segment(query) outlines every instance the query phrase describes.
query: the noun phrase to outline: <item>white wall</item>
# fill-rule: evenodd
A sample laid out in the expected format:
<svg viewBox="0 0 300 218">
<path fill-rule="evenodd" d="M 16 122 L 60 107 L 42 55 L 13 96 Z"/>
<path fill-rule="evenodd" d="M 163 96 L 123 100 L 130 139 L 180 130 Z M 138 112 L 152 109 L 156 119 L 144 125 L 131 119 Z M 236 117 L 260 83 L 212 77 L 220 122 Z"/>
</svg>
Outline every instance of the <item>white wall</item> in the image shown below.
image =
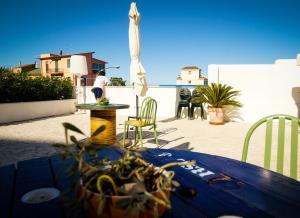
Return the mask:
<svg viewBox="0 0 300 218">
<path fill-rule="evenodd" d="M 182 69 L 181 72 L 181 76 L 183 80 L 192 80 L 190 81 L 197 80 L 199 78 L 200 74 L 200 69 Z"/>
<path fill-rule="evenodd" d="M 28 120 L 33 119 L 45 117 L 61 115 L 73 113 L 76 111 L 75 104 L 75 99 L 69 99 L 67 100 L 58 100 L 44 101 L 28 102 L 6 103 L 0 103 L 0 123 L 8 123 L 12 122 Z"/>
<path fill-rule="evenodd" d="M 275 62 L 278 64 L 264 64 L 258 65 L 254 64 L 250 65 L 208 65 L 208 79 L 209 83 L 217 82 L 233 86 L 236 89 L 241 91 L 241 96 L 238 98 L 244 106 L 239 110 L 239 114 L 242 120 L 252 122 L 268 115 L 280 113 L 288 114 L 298 116 L 298 109 L 294 99 L 296 93 L 292 93 L 293 87 L 300 87 L 300 66 L 296 65 L 295 61 L 287 61 L 282 60 Z M 297 98 L 299 102 L 299 93 Z"/>
<path fill-rule="evenodd" d="M 200 77 L 201 73 L 201 69 L 196 69 L 192 68 L 186 69 L 182 68 L 181 71 L 180 79 L 176 79 L 176 84 L 179 85 L 204 85 L 204 83 L 205 79 L 202 77 Z"/>
<path fill-rule="evenodd" d="M 178 88 L 174 87 L 167 87 L 149 86 L 147 92 L 146 97 L 150 96 L 156 100 L 158 105 L 157 112 L 157 117 L 160 119 L 175 117 L 177 107 L 178 99 Z M 132 115 L 132 116 L 136 114 L 136 97 L 132 90 L 132 86 L 120 86 L 112 87 L 108 86 L 110 87 L 106 87 L 106 95 L 109 99 L 110 103 L 128 104 L 130 105 L 129 109 L 125 109 L 117 110 L 117 114 L 123 115 L 127 116 Z M 95 103 L 95 99 L 93 94 L 91 91 L 92 87 L 88 86 L 86 89 L 86 103 Z M 83 103 L 83 91 L 81 88 L 79 98 L 79 103 Z M 139 96 L 139 105 L 141 105 L 143 98 Z"/>
</svg>

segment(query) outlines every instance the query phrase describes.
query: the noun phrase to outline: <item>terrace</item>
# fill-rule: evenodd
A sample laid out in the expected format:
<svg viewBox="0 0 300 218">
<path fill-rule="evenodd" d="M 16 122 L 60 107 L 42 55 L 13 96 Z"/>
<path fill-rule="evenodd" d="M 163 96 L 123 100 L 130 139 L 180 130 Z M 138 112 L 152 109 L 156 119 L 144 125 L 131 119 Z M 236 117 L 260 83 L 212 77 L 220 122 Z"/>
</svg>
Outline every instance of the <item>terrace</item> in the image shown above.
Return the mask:
<svg viewBox="0 0 300 218">
<path fill-rule="evenodd" d="M 190 120 L 183 118 L 179 120 L 173 119 L 160 119 L 157 124 L 159 148 L 169 149 L 188 150 L 231 158 L 237 160 L 241 160 L 244 139 L 248 130 L 253 123 L 249 122 L 231 122 L 218 126 L 210 125 L 207 120 L 196 119 Z M 62 123 L 69 122 L 78 127 L 88 134 L 90 129 L 89 115 L 89 111 L 79 111 L 74 114 L 40 119 L 0 126 L 0 155 L 1 165 L 15 163 L 18 161 L 52 155 L 60 151 L 51 145 L 57 143 L 65 143 L 65 138 Z M 261 166 L 263 165 L 264 139 L 265 130 L 263 127 L 258 129 L 255 134 L 248 154 L 248 162 Z M 156 148 L 153 131 L 143 130 L 144 147 L 152 148 Z M 127 117 L 121 114 L 117 114 L 117 140 L 122 141 L 124 127 L 123 124 Z M 275 170 L 275 164 L 276 156 L 274 147 L 271 166 Z M 285 154 L 285 160 L 289 160 L 290 151 L 288 149 Z M 288 176 L 289 167 L 284 168 L 284 173 Z M 298 180 L 300 176 L 300 167 L 298 167 Z M 132 140 L 134 134 L 131 132 L 129 136 Z M 81 135 L 75 134 L 80 139 L 84 139 Z M 290 143 L 288 138 L 286 143 Z M 290 135 L 287 129 L 287 135 Z M 298 156 L 300 151 L 298 149 Z"/>
<path fill-rule="evenodd" d="M 232 214 L 241 216 L 254 215 L 263 216 L 267 215 L 292 217 L 298 213 L 299 191 L 300 183 L 293 178 L 300 179 L 299 162 L 291 168 L 294 175 L 290 178 L 259 167 L 264 165 L 265 141 L 265 124 L 259 127 L 251 139 L 247 163 L 240 162 L 246 133 L 255 121 L 267 115 L 281 113 L 299 116 L 299 70 L 299 64 L 295 61 L 262 66 L 254 65 L 209 65 L 209 82 L 228 84 L 241 91 L 241 95 L 236 98 L 243 104 L 242 108 L 235 109 L 224 107 L 228 122 L 219 126 L 209 124 L 207 103 L 205 103 L 204 119 L 200 118 L 199 107 L 195 112 L 195 119 L 187 119 L 188 111 L 184 109 L 180 119 L 175 119 L 181 94 L 179 86 L 149 86 L 146 97 L 139 97 L 139 105 L 147 97 L 153 97 L 157 103 L 157 120 L 158 150 L 153 135 L 153 130 L 148 127 L 143 129 L 143 140 L 144 148 L 139 149 L 139 153 L 148 163 L 160 166 L 172 164 L 175 176 L 183 187 L 176 190 L 170 197 L 171 201 L 180 201 L 180 207 L 172 207 L 170 217 L 200 217 L 198 210 L 203 210 L 211 217 Z M 62 95 L 58 94 L 54 101 L 45 101 L 6 103 L 1 104 L 0 122 L 5 124 L 0 126 L 0 171 L 0 175 L 5 179 L 0 185 L 0 190 L 11 189 L 6 193 L 7 198 L 14 199 L 10 205 L 0 202 L 0 207 L 5 208 L 8 215 L 13 210 L 13 217 L 21 217 L 25 214 L 35 213 L 36 217 L 40 217 L 47 213 L 47 217 L 67 216 L 61 210 L 62 205 L 54 205 L 47 201 L 49 208 L 42 210 L 32 208 L 23 202 L 23 198 L 29 193 L 39 191 L 39 188 L 49 187 L 59 192 L 65 191 L 65 184 L 69 179 L 60 179 L 58 175 L 62 172 L 67 175 L 69 166 L 69 158 L 65 162 L 55 154 L 64 152 L 61 148 L 54 147 L 53 143 L 65 143 L 65 133 L 62 123 L 71 123 L 90 136 L 91 126 L 95 129 L 102 125 L 114 123 L 115 113 L 109 107 L 124 108 L 117 111 L 116 130 L 117 143 L 108 143 L 111 149 L 97 151 L 100 156 L 108 157 L 120 155 L 125 120 L 136 113 L 136 99 L 131 86 L 116 87 L 110 86 L 106 87 L 106 94 L 111 104 L 107 106 L 82 104 L 96 102 L 90 86 L 80 86 L 77 92 L 77 99 L 68 99 L 60 100 Z M 292 150 L 287 145 L 284 149 L 283 174 L 290 176 L 290 159 L 299 157 L 299 149 Z M 290 129 L 294 124 L 287 123 L 285 132 L 285 144 L 300 143 L 294 139 L 299 137 L 300 132 L 293 132 L 292 138 Z M 271 146 L 271 170 L 278 170 L 277 146 Z M 114 127 L 107 128 L 110 134 L 102 134 L 99 138 L 115 137 Z M 72 97 L 72 85 L 65 81 L 64 86 L 68 92 L 63 95 Z M 255 86 L 248 84 L 254 74 L 260 74 L 260 80 L 255 82 Z M 86 136 L 71 133 L 82 143 L 87 142 Z M 272 144 L 277 144 L 277 135 L 284 135 L 274 130 L 272 137 Z M 75 113 L 75 101 L 84 108 L 93 110 L 80 110 Z M 225 198 L 224 204 L 216 209 L 209 206 L 219 204 L 221 198 Z M 274 77 L 266 88 L 270 73 Z M 134 131 L 130 131 L 129 138 L 133 139 Z M 281 73 L 285 70 L 285 79 L 283 82 Z M 191 92 L 196 87 L 186 86 Z M 41 87 L 42 93 L 47 93 L 47 89 Z M 45 79 L 45 84 L 54 84 Z M 274 121 L 273 128 L 277 127 L 278 123 Z M 53 202 L 58 202 L 59 193 Z M 188 201 L 190 206 L 183 210 Z M 39 209 L 44 204 L 36 204 Z M 181 212 L 190 211 L 190 215 Z M 79 147 L 75 140 L 70 139 Z M 187 163 L 192 166 L 182 166 Z M 278 205 L 284 205 L 282 210 Z M 100 164 L 102 159 L 97 157 Z M 100 177 L 104 174 L 98 176 L 97 185 Z M 93 118 L 97 125 L 93 125 Z M 204 92 L 208 89 L 200 89 Z"/>
<path fill-rule="evenodd" d="M 141 217 L 145 218 L 236 217 L 298 217 L 300 210 L 300 86 L 299 19 L 299 1 L 231 1 L 183 1 L 139 1 L 139 11 L 136 2 L 122 1 L 95 1 L 88 4 L 84 1 L 60 1 L 59 5 L 49 1 L 44 2 L 33 0 L 20 5 L 5 1 L 1 6 L 1 26 L 5 33 L 0 35 L 1 52 L 0 65 L 0 218 L 77 218 Z M 21 65 L 41 53 L 39 67 L 35 64 Z M 93 56 L 95 52 L 109 61 L 113 66 Z M 91 48 L 94 52 L 78 53 Z M 105 71 L 121 67 L 120 71 Z M 110 83 L 100 75 L 110 78 Z M 182 73 L 175 78 L 180 68 Z M 19 65 L 11 69 L 18 60 Z"/>
</svg>

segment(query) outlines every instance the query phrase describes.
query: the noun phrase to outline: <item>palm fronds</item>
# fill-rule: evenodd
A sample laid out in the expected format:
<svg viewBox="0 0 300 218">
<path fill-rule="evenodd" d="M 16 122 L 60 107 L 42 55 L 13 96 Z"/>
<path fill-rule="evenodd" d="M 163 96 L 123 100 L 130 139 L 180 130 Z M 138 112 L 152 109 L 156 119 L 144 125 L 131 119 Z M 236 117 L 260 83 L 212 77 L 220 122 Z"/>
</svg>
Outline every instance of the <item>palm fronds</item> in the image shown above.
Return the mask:
<svg viewBox="0 0 300 218">
<path fill-rule="evenodd" d="M 236 96 L 240 95 L 240 91 L 234 90 L 233 87 L 226 85 L 227 84 L 212 83 L 212 84 L 206 87 L 201 89 L 205 99 L 204 102 L 208 103 L 210 106 L 219 108 L 224 106 L 226 105 L 230 106 L 241 107 L 242 105 L 239 101 L 235 100 Z"/>
</svg>

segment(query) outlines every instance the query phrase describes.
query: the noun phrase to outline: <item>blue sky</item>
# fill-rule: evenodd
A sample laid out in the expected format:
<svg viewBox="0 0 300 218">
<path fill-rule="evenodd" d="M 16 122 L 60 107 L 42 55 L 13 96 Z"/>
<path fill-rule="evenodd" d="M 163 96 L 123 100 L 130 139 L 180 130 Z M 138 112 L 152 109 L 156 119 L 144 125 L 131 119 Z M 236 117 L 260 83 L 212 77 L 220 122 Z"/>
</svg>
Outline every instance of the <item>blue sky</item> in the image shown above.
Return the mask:
<svg viewBox="0 0 300 218">
<path fill-rule="evenodd" d="M 294 0 L 175 0 L 137 0 L 137 4 L 141 17 L 141 60 L 147 72 L 148 83 L 152 85 L 175 83 L 176 76 L 180 74 L 180 68 L 189 65 L 195 65 L 201 68 L 206 73 L 208 64 L 235 64 L 270 63 L 279 58 L 295 58 L 297 53 L 300 53 L 300 0 Z M 129 68 L 130 62 L 128 40 L 128 13 L 131 1 L 123 0 L 27 0 L 0 0 L 1 11 L 0 16 L 0 66 L 16 66 L 20 60 L 24 63 L 33 63 L 41 53 L 58 53 L 62 50 L 66 53 L 77 53 L 91 51 L 96 51 L 94 57 L 108 61 L 110 65 L 121 65 L 120 70 L 108 70 L 108 76 L 120 76 L 129 81 Z"/>
</svg>

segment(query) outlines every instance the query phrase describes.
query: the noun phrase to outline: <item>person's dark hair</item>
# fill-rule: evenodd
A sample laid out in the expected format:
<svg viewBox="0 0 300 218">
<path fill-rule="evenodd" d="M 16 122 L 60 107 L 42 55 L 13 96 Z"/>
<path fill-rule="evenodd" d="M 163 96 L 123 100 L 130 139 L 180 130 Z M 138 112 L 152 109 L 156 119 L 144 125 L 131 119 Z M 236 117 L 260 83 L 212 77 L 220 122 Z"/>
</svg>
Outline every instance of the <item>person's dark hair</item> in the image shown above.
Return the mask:
<svg viewBox="0 0 300 218">
<path fill-rule="evenodd" d="M 97 72 L 99 74 L 97 75 L 104 76 L 106 75 L 105 70 L 101 70 Z"/>
</svg>

